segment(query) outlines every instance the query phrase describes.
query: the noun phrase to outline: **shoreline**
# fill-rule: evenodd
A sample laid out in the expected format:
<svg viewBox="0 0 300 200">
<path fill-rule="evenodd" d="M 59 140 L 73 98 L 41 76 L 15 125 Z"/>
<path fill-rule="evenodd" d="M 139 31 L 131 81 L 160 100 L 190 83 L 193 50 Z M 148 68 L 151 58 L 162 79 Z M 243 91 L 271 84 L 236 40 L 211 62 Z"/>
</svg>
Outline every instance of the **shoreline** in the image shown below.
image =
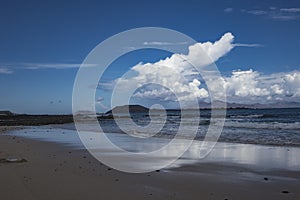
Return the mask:
<svg viewBox="0 0 300 200">
<path fill-rule="evenodd" d="M 55 129 L 56 128 L 68 130 L 72 130 L 76 131 L 76 129 L 74 123 L 64 123 L 60 124 L 52 124 L 40 125 L 26 126 L 22 125 L 18 126 L 0 126 L 0 134 L 10 131 L 22 129 L 26 129 L 34 127 L 51 128 Z M 284 144 L 272 143 L 246 142 L 235 141 L 225 140 L 220 140 L 219 138 L 218 143 L 236 144 L 255 145 L 269 147 L 279 147 L 296 148 L 300 148 L 300 144 L 290 144 L 286 143 Z M 126 135 L 126 133 L 114 132 L 111 133 L 113 134 L 117 134 Z M 165 137 L 160 137 L 154 136 L 152 137 L 165 139 L 169 139 L 171 138 Z M 195 139 L 193 139 L 200 142 L 203 140 Z"/>
<path fill-rule="evenodd" d="M 202 141 L 195 140 L 196 146 L 194 143 L 188 148 L 192 151 L 188 151 L 182 156 L 182 160 L 192 160 L 196 159 L 196 162 L 192 162 L 192 164 L 184 163 L 184 166 L 188 166 L 196 164 L 206 164 L 222 165 L 236 167 L 242 167 L 250 169 L 252 165 L 254 166 L 258 164 L 241 164 L 235 162 L 231 163 L 224 156 L 225 160 L 220 160 L 214 156 L 211 155 L 216 154 L 220 154 L 219 150 L 224 149 L 230 154 L 233 150 L 239 152 L 239 151 L 252 150 L 252 152 L 248 151 L 246 156 L 249 160 L 249 154 L 253 154 L 253 150 L 264 150 L 269 151 L 272 153 L 292 153 L 295 155 L 300 155 L 300 148 L 296 146 L 288 146 L 276 145 L 243 143 L 221 142 L 217 142 L 211 153 L 203 159 L 195 158 L 194 154 L 195 154 L 194 150 L 199 148 Z M 13 137 L 14 139 L 18 137 L 24 140 L 39 142 L 44 143 L 52 143 L 71 150 L 80 150 L 78 151 L 86 150 L 85 145 L 84 147 L 76 132 L 75 136 L 78 141 L 80 145 L 74 144 L 74 135 L 64 131 L 64 130 L 77 131 L 72 129 L 67 129 L 64 127 L 58 127 L 50 125 L 46 125 L 42 126 L 23 127 L 23 126 L 14 127 L 11 129 L 4 128 L 4 131 L 2 131 L 2 135 L 9 136 Z M 293 165 L 297 166 L 297 169 L 288 170 L 281 168 L 267 168 L 266 172 L 267 171 L 285 170 L 288 171 L 300 171 L 300 161 Z M 108 133 L 109 137 L 112 135 L 118 137 L 120 136 L 125 138 L 130 137 L 125 134 L 115 133 Z M 32 129 L 36 136 L 42 135 L 43 137 L 33 137 L 27 135 Z M 67 140 L 71 139 L 70 141 L 62 140 L 53 140 L 53 138 L 58 138 L 62 136 L 63 134 Z M 46 134 L 51 135 L 55 132 L 59 132 L 62 131 L 62 132 L 55 135 L 51 138 L 47 138 Z M 157 137 L 155 141 L 162 140 L 169 141 L 169 138 L 163 138 Z M 181 166 L 178 167 L 175 165 L 166 169 L 172 169 L 181 168 Z M 15 131 L 19 132 L 23 132 L 23 134 L 10 133 Z M 44 133 L 38 133 L 43 129 Z M 126 140 L 127 143 L 131 141 Z M 280 152 L 276 151 L 280 149 Z M 236 157 L 233 159 L 237 159 Z M 1 134 L 1 128 L 0 131 Z"/>
<path fill-rule="evenodd" d="M 0 126 L 0 134 L 3 134 L 7 132 L 15 130 L 24 129 L 24 126 Z"/>
<path fill-rule="evenodd" d="M 231 199 L 270 199 L 275 200 L 284 198 L 291 199 L 299 199 L 300 195 L 298 188 L 300 183 L 299 171 L 288 171 L 284 170 L 270 171 L 253 170 L 246 167 L 238 166 L 225 165 L 221 163 L 201 163 L 186 165 L 177 168 L 165 169 L 155 172 L 140 174 L 130 174 L 117 171 L 106 166 L 95 159 L 84 149 L 75 149 L 59 143 L 34 140 L 17 136 L 15 139 L 13 135 L 5 134 L 0 134 L 1 145 L 0 150 L 0 156 L 25 158 L 28 162 L 20 163 L 0 163 L 1 188 L 3 192 L 0 196 L 6 199 L 89 199 L 95 198 L 114 199 Z"/>
<path fill-rule="evenodd" d="M 246 141 L 248 142 L 242 141 L 244 142 L 239 141 L 235 141 L 227 139 L 225 140 L 221 138 L 222 136 L 221 134 L 221 136 L 218 140 L 218 142 L 232 144 L 243 144 L 258 145 L 262 146 L 279 147 L 291 147 L 300 148 L 300 143 L 293 143 L 295 144 L 286 143 L 282 144 L 278 143 L 265 143 Z M 63 124 L 54 124 L 44 125 L 45 127 L 50 126 L 48 127 L 59 128 L 69 130 L 76 130 L 74 123 L 67 123 Z M 171 139 L 168 137 L 158 136 L 154 135 L 153 137 L 158 138 Z M 125 134 L 127 133 L 117 132 L 112 132 L 110 133 L 117 134 Z M 195 140 L 200 142 L 203 140 L 201 140 L 198 138 L 197 138 L 193 140 Z M 185 139 L 187 138 L 183 138 L 181 139 Z"/>
<path fill-rule="evenodd" d="M 300 154 L 300 148 L 293 146 L 285 146 L 256 144 L 235 143 L 227 142 L 217 142 L 210 153 L 203 159 L 198 159 L 199 152 L 201 147 L 202 141 L 195 140 L 189 148 L 177 161 L 167 168 L 179 168 L 182 166 L 187 166 L 199 163 L 229 165 L 233 167 L 237 166 L 251 170 L 259 168 L 265 171 L 287 170 L 294 171 L 300 171 L 300 159 L 298 159 Z M 63 125 L 60 124 L 56 125 L 52 125 L 25 127 L 16 127 L 11 130 L 6 129 L 7 135 L 42 142 L 50 142 L 55 144 L 67 146 L 69 148 L 80 150 L 86 149 L 75 130 L 69 127 L 75 124 L 67 124 Z M 128 146 L 132 147 L 129 149 L 125 148 L 125 150 L 136 152 L 141 151 L 141 149 L 135 149 L 137 145 L 147 149 L 144 152 L 153 151 L 144 145 L 150 142 L 149 146 L 153 146 L 153 142 L 160 144 L 153 147 L 156 148 L 160 148 L 161 144 L 165 145 L 171 140 L 167 138 L 156 137 L 153 141 L 149 140 L 142 142 L 133 140 L 127 134 L 113 133 L 108 133 L 108 136 L 112 142 L 118 145 L 122 148 Z M 111 156 L 110 153 L 114 151 L 108 147 L 103 147 L 98 150 L 104 152 L 106 156 Z M 168 157 L 156 157 L 154 162 L 159 162 L 159 160 L 167 158 Z M 165 155 L 171 155 L 173 152 L 169 152 Z M 123 159 L 121 154 L 119 154 L 121 160 Z M 177 151 L 175 148 L 173 151 Z M 14 131 L 10 133 L 9 131 Z"/>
</svg>

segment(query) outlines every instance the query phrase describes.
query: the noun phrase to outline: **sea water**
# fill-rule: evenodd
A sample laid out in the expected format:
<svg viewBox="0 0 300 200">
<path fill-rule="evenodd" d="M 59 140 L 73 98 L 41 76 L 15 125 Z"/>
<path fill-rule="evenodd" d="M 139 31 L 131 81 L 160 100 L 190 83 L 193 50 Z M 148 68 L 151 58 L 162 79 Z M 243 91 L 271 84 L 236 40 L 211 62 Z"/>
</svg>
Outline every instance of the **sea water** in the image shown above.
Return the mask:
<svg viewBox="0 0 300 200">
<path fill-rule="evenodd" d="M 284 146 L 300 146 L 300 108 L 280 109 L 227 109 L 225 121 L 222 132 L 218 141 L 224 142 L 237 143 L 242 143 Z M 134 130 L 134 127 L 130 128 L 132 126 L 131 119 L 138 125 L 147 127 L 150 122 L 162 125 L 162 129 L 154 135 L 156 137 L 173 138 L 177 133 L 180 127 L 187 132 L 197 129 L 197 133 L 194 139 L 198 140 L 202 140 L 206 134 L 209 126 L 215 126 L 211 122 L 211 110 L 200 110 L 200 122 L 195 125 L 194 121 L 197 117 L 198 111 L 196 112 L 192 110 L 186 111 L 184 117 L 180 110 L 167 111 L 167 120 L 164 122 L 164 116 L 157 114 L 149 117 L 148 113 L 132 113 L 130 119 L 124 117 L 118 120 L 118 124 L 116 124 L 114 120 L 108 119 L 103 119 L 99 120 L 102 130 L 105 132 L 124 133 L 123 129 L 119 126 L 124 126 L 129 130 Z M 143 129 L 145 130 L 139 134 L 153 134 L 151 129 Z M 216 110 L 216 121 L 218 121 L 218 117 L 222 117 L 221 113 L 225 111 L 220 110 L 220 116 Z"/>
</svg>

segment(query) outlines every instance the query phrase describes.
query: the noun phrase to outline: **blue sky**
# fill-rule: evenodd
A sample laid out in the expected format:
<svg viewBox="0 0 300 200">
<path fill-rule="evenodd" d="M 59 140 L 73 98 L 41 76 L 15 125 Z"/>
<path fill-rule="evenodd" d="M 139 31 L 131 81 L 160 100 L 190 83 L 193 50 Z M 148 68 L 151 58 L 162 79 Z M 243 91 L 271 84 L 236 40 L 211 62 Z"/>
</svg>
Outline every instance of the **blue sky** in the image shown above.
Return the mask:
<svg viewBox="0 0 300 200">
<path fill-rule="evenodd" d="M 200 42 L 217 41 L 226 33 L 230 31 L 234 36 L 234 44 L 252 44 L 247 47 L 238 46 L 216 61 L 219 70 L 226 76 L 231 76 L 232 70 L 251 70 L 259 72 L 259 77 L 268 75 L 294 72 L 299 70 L 300 1 L 281 1 L 273 0 L 271 1 L 146 1 L 74 1 L 2 1 L 0 8 L 0 94 L 0 110 L 10 110 L 20 113 L 71 113 L 73 83 L 79 66 L 90 51 L 102 41 L 115 34 L 129 29 L 148 26 L 169 28 L 182 32 Z M 116 78 L 139 62 L 154 62 L 170 55 L 165 52 L 155 52 L 137 52 L 115 62 L 119 68 L 107 73 L 107 79 L 112 80 Z M 104 100 L 103 105 L 108 104 L 108 97 L 99 93 Z M 286 95 L 294 95 L 293 102 L 298 99 L 295 91 Z M 296 82 L 292 82 L 288 87 L 295 87 Z"/>
</svg>

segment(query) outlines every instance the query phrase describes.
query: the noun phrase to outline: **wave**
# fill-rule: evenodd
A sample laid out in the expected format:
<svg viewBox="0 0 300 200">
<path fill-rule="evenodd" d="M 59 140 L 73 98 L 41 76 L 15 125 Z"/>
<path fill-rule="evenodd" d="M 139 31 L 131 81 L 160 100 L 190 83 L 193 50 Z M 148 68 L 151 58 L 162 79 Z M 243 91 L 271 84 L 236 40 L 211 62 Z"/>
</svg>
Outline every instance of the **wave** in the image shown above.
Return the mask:
<svg viewBox="0 0 300 200">
<path fill-rule="evenodd" d="M 233 118 L 262 118 L 266 116 L 262 114 L 252 114 L 250 115 L 231 115 L 228 117 Z"/>
<path fill-rule="evenodd" d="M 248 115 L 230 115 L 227 117 L 232 118 L 242 119 L 245 118 L 280 118 L 288 116 L 289 116 L 291 115 L 281 114 L 250 114 Z"/>
<path fill-rule="evenodd" d="M 259 129 L 277 129 L 288 130 L 300 130 L 300 122 L 283 123 L 279 122 L 268 122 L 270 123 L 262 122 L 246 122 L 230 121 L 226 121 L 224 125 L 225 127 L 240 128 Z"/>
</svg>

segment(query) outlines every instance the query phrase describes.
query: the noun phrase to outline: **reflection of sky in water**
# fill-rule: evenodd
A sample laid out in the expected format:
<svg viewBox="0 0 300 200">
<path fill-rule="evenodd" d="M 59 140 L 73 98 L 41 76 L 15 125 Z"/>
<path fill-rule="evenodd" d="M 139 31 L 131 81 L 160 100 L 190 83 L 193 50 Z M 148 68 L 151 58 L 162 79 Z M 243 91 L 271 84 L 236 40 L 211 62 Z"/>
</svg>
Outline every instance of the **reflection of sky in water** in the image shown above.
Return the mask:
<svg viewBox="0 0 300 200">
<path fill-rule="evenodd" d="M 201 143 L 200 141 L 194 141 L 192 145 L 189 149 L 180 160 L 173 164 L 175 166 L 197 162 L 204 163 L 208 162 L 234 164 L 242 164 L 262 170 L 277 169 L 300 170 L 300 148 L 294 147 L 283 147 L 267 146 L 244 144 L 218 143 L 208 157 L 202 160 L 198 160 Z M 34 127 L 21 130 L 17 130 L 10 133 L 11 134 L 23 137 L 45 141 L 58 142 L 73 148 L 82 149 L 84 148 L 76 132 L 77 131 L 63 129 L 44 127 Z M 150 138 L 142 141 L 124 134 L 110 134 L 109 138 L 113 138 L 115 144 L 119 145 L 123 148 L 135 152 L 154 150 L 156 148 L 168 143 L 168 139 L 156 138 Z M 172 149 L 171 152 L 163 152 L 160 158 L 148 158 L 142 161 L 131 159 L 129 160 L 121 155 L 116 155 L 106 147 L 98 148 L 96 143 L 94 147 L 99 149 L 99 153 L 107 154 L 107 156 L 118 156 L 124 165 L 140 165 L 141 167 L 144 165 L 155 165 L 156 159 L 168 159 L 175 152 L 183 148 L 180 144 L 176 145 L 176 148 Z"/>
</svg>

